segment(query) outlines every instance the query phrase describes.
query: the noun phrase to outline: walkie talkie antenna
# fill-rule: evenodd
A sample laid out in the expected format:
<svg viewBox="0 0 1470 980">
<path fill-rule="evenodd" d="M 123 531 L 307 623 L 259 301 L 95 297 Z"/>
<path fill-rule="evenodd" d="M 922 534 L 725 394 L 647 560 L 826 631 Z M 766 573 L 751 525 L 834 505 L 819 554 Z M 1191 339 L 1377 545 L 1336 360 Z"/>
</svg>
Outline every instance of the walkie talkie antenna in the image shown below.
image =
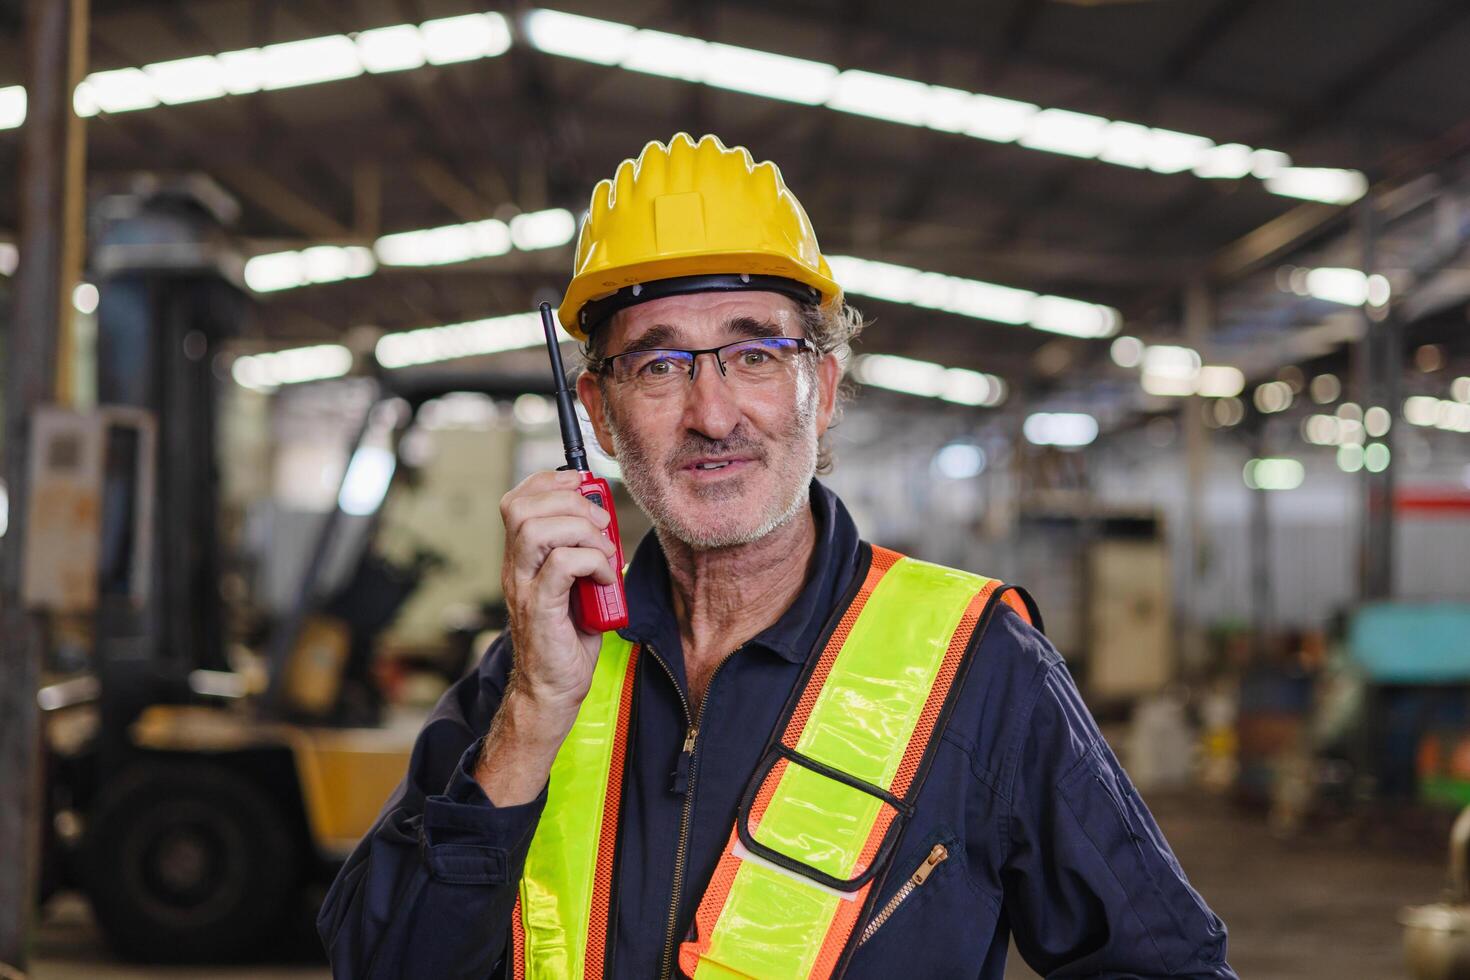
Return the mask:
<svg viewBox="0 0 1470 980">
<path fill-rule="evenodd" d="M 555 379 L 555 396 L 561 433 L 567 465 L 561 468 L 588 473 L 589 468 L 580 426 L 566 380 L 552 309 L 549 303 L 543 301 L 539 308 Z"/>
</svg>

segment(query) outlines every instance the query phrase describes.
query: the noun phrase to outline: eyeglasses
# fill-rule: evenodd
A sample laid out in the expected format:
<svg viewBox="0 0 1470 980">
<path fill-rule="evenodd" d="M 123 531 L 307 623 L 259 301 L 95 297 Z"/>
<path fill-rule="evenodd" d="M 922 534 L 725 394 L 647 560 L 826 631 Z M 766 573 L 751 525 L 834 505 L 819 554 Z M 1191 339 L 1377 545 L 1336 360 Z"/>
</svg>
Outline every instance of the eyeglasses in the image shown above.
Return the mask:
<svg viewBox="0 0 1470 980">
<path fill-rule="evenodd" d="M 779 383 L 789 379 L 800 355 L 814 350 L 804 338 L 765 337 L 739 341 L 714 348 L 696 350 L 668 349 L 634 350 L 606 358 L 601 368 L 617 383 L 629 383 L 639 392 L 650 395 L 665 395 L 685 389 L 694 380 L 699 356 L 712 353 L 724 379 L 736 387 L 757 388 Z"/>
</svg>

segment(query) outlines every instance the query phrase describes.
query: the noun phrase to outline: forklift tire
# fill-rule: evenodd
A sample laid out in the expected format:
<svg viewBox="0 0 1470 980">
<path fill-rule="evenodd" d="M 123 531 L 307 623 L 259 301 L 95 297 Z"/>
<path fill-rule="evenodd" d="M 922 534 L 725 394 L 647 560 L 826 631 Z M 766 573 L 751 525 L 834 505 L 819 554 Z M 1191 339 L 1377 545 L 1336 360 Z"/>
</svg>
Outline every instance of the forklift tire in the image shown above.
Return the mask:
<svg viewBox="0 0 1470 980">
<path fill-rule="evenodd" d="M 125 957 L 148 962 L 216 961 L 267 956 L 283 943 L 292 897 L 300 881 L 300 847 L 284 814 L 266 791 L 247 777 L 224 766 L 192 761 L 152 762 L 130 768 L 106 786 L 91 819 L 83 867 L 94 913 L 111 946 Z"/>
</svg>

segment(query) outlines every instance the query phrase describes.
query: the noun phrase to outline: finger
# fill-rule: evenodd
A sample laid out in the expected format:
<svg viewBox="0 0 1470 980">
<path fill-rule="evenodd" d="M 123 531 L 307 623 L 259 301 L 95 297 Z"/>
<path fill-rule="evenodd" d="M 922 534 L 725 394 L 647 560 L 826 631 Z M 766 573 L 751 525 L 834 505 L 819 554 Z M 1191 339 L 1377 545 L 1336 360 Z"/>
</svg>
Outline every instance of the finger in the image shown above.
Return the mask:
<svg viewBox="0 0 1470 980">
<path fill-rule="evenodd" d="M 615 579 L 608 557 L 599 550 L 587 548 L 557 548 L 552 551 L 534 580 L 533 587 L 544 608 L 559 607 L 565 603 L 575 581 L 580 578 L 590 577 L 601 585 L 612 585 Z"/>
<path fill-rule="evenodd" d="M 614 545 L 603 535 L 602 531 L 584 517 L 540 517 L 522 525 L 514 543 L 513 556 L 518 573 L 524 576 L 534 576 L 554 548 L 565 547 L 593 548 L 602 552 L 607 559 L 615 554 Z"/>
<path fill-rule="evenodd" d="M 588 500 L 575 490 L 565 489 L 554 489 L 502 499 L 502 516 L 509 536 L 514 537 L 527 522 L 540 518 L 564 516 L 579 516 L 592 523 L 599 529 L 608 526 L 610 519 L 607 511 Z"/>
</svg>

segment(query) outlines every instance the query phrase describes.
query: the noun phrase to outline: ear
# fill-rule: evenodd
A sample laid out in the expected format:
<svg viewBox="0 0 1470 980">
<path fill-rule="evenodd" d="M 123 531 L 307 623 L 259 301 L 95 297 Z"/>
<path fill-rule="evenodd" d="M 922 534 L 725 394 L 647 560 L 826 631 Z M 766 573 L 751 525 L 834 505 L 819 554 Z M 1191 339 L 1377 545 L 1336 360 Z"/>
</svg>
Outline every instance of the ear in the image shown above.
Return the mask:
<svg viewBox="0 0 1470 980">
<path fill-rule="evenodd" d="M 586 410 L 599 446 L 605 454 L 611 457 L 615 456 L 611 434 L 606 418 L 606 406 L 598 379 L 587 371 L 582 371 L 577 378 L 576 384 L 578 397 Z"/>
<path fill-rule="evenodd" d="M 817 365 L 818 399 L 817 428 L 819 436 L 825 434 L 834 416 L 841 373 L 841 367 L 837 354 L 829 353 L 822 356 Z"/>
</svg>

